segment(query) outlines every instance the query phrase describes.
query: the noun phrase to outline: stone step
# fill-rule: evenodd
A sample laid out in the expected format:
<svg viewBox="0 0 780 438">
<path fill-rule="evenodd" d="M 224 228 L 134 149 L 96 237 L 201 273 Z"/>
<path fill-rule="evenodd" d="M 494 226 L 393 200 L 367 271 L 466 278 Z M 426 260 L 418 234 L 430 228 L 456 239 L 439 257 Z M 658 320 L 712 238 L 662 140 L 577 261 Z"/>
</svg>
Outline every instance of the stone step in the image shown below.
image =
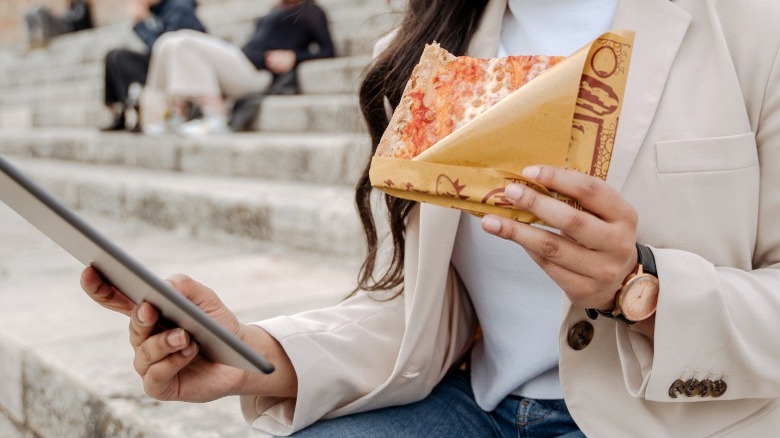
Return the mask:
<svg viewBox="0 0 780 438">
<path fill-rule="evenodd" d="M 3 89 L 0 95 L 0 105 L 17 105 L 21 104 L 40 105 L 56 105 L 62 102 L 74 101 L 79 102 L 89 101 L 94 102 L 102 102 L 104 86 L 102 76 L 94 76 L 90 78 L 81 78 L 74 80 L 64 80 L 42 85 L 10 87 Z"/>
<path fill-rule="evenodd" d="M 208 403 L 157 402 L 144 394 L 142 384 L 132 365 L 132 350 L 127 341 L 127 318 L 99 307 L 86 297 L 78 285 L 80 264 L 4 205 L 0 203 L 0 304 L 0 369 L 4 380 L 0 387 L 0 436 L 5 438 L 120 437 L 151 438 L 183 437 L 200 438 L 261 438 L 266 435 L 255 433 L 242 419 L 236 396 Z M 182 271 L 214 289 L 243 323 L 337 303 L 353 286 L 357 260 L 296 253 L 277 248 L 254 245 L 246 240 L 233 237 L 203 238 L 150 226 L 140 221 L 114 219 L 87 213 L 85 219 L 132 256 L 162 278 Z"/>
<path fill-rule="evenodd" d="M 344 187 L 242 178 L 197 175 L 142 169 L 132 169 L 116 166 L 93 165 L 53 160 L 9 157 L 13 161 L 67 204 L 77 209 L 95 212 L 117 218 L 129 218 L 140 219 L 161 227 L 186 230 L 195 235 L 209 235 L 213 233 L 228 233 L 260 241 L 302 250 L 342 255 L 360 254 L 363 245 L 359 223 L 353 204 L 353 189 Z"/>
<path fill-rule="evenodd" d="M 12 75 L 0 76 L 0 105 L 8 105 L 56 100 L 83 100 L 85 97 L 103 99 L 103 82 L 105 66 L 102 62 L 85 62 L 87 63 L 63 66 L 57 70 L 47 69 L 30 70 L 26 75 Z M 309 61 L 301 64 L 298 70 L 298 79 L 302 94 L 356 94 L 359 80 L 365 68 L 371 61 L 370 56 L 353 56 Z"/>
<path fill-rule="evenodd" d="M 303 94 L 342 94 L 357 95 L 360 82 L 366 68 L 371 61 L 371 56 L 358 56 L 354 57 L 342 57 L 301 63 L 298 69 L 298 83 Z"/>
<path fill-rule="evenodd" d="M 296 96 L 269 96 L 262 103 L 259 113 L 251 125 L 252 130 L 265 132 L 365 132 L 365 128 L 359 108 L 356 95 L 298 95 Z M 85 101 L 69 100 L 30 105 L 33 115 L 33 125 L 49 127 L 96 127 L 106 124 L 108 115 L 102 103 L 94 99 Z"/>
<path fill-rule="evenodd" d="M 260 113 L 251 128 L 263 132 L 365 132 L 366 128 L 358 104 L 357 95 L 300 95 L 298 96 L 269 96 L 262 103 Z"/>
<path fill-rule="evenodd" d="M 49 86 L 60 83 L 67 82 L 65 83 L 80 81 L 98 81 L 101 85 L 103 82 L 105 65 L 102 59 L 100 61 L 90 60 L 79 63 L 64 64 L 56 68 L 34 68 L 28 69 L 22 74 L 0 74 L 0 90 L 4 94 L 12 90 L 23 87 L 34 87 Z M 27 92 L 31 92 L 28 88 Z"/>
<path fill-rule="evenodd" d="M 173 135 L 141 136 L 128 133 L 101 133 L 93 129 L 64 129 L 38 129 L 34 131 L 0 131 L 0 153 L 23 157 L 56 159 L 90 164 L 109 165 L 218 176 L 231 176 L 303 182 L 324 185 L 337 185 L 353 187 L 370 155 L 370 142 L 367 136 L 356 134 L 281 134 L 251 133 L 201 138 L 187 138 Z"/>
<path fill-rule="evenodd" d="M 127 22 L 113 24 L 63 35 L 53 39 L 47 47 L 34 50 L 28 53 L 15 56 L 12 61 L 0 67 L 0 76 L 11 75 L 25 75 L 32 71 L 49 69 L 55 71 L 65 66 L 76 65 L 91 62 L 102 62 L 107 52 L 112 49 L 123 47 L 136 50 L 142 50 L 145 46 L 141 40 L 132 32 L 131 24 Z"/>
</svg>

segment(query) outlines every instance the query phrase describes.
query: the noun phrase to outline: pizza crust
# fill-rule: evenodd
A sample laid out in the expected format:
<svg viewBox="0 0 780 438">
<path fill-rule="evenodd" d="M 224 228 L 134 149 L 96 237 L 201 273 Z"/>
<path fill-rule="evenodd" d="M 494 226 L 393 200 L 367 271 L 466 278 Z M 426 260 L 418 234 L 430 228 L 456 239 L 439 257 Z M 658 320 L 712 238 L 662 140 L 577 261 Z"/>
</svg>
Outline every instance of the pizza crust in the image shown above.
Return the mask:
<svg viewBox="0 0 780 438">
<path fill-rule="evenodd" d="M 427 86 L 423 93 L 428 98 L 434 96 L 433 86 L 435 77 L 444 70 L 447 64 L 457 58 L 441 47 L 438 43 L 426 44 L 418 65 L 414 68 L 411 76 L 405 88 L 402 99 L 394 112 L 390 122 L 381 139 L 376 152 L 376 156 L 387 157 L 397 156 L 405 146 L 402 136 L 402 129 L 413 121 L 411 110 L 413 100 L 411 96 L 411 91 L 421 85 Z M 426 99 L 425 104 L 430 107 L 434 104 Z"/>
</svg>

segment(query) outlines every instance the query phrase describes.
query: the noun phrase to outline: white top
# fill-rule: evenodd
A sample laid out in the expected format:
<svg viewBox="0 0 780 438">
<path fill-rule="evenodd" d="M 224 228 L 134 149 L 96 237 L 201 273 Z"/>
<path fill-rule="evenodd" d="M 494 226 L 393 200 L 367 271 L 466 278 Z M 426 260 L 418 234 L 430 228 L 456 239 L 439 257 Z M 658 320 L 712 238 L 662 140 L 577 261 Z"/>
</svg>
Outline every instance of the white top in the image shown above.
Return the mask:
<svg viewBox="0 0 780 438">
<path fill-rule="evenodd" d="M 519 245 L 490 235 L 482 231 L 479 218 L 462 212 L 452 257 L 453 263 L 469 293 L 482 328 L 483 338 L 475 345 L 472 355 L 472 385 L 477 403 L 485 410 L 492 411 L 505 396 L 513 394 L 540 399 L 563 399 L 558 373 L 558 338 L 563 292 L 533 261 Z M 509 0 L 503 23 L 498 56 L 527 54 L 569 55 L 610 28 L 618 0 Z"/>
</svg>

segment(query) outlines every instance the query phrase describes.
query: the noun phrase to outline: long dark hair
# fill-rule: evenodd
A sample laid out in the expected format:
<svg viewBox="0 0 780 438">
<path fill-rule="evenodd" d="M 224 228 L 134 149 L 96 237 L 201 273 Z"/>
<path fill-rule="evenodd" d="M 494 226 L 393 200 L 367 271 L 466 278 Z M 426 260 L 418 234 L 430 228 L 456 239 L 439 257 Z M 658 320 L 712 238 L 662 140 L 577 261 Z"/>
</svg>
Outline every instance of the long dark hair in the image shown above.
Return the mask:
<svg viewBox="0 0 780 438">
<path fill-rule="evenodd" d="M 421 55 L 425 44 L 436 41 L 444 48 L 456 55 L 464 54 L 475 31 L 488 0 L 409 0 L 403 20 L 393 40 L 368 69 L 359 92 L 359 101 L 372 141 L 372 156 L 388 123 L 385 98 L 394 109 L 399 103 L 404 87 Z M 403 273 L 406 219 L 413 206 L 413 202 L 384 195 L 393 247 L 391 263 L 379 278 L 374 277 L 379 241 L 371 206 L 372 189 L 369 178 L 369 165 L 367 165 L 357 185 L 355 198 L 365 235 L 367 247 L 367 253 L 359 274 L 357 289 L 369 291 L 392 290 L 403 284 Z"/>
</svg>

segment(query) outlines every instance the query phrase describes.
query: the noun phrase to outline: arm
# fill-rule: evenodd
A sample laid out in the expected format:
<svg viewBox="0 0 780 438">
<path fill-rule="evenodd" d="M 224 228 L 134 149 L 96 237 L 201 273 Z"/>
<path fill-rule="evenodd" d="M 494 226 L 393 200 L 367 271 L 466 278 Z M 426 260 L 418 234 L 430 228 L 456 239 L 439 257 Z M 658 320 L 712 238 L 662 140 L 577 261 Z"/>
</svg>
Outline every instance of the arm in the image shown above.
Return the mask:
<svg viewBox="0 0 780 438">
<path fill-rule="evenodd" d="M 335 51 L 333 42 L 329 30 L 327 18 L 323 10 L 318 7 L 314 8 L 310 7 L 307 22 L 308 31 L 312 37 L 312 41 L 318 45 L 319 49 L 317 52 L 313 53 L 305 49 L 301 49 L 295 50 L 296 58 L 296 65 L 304 61 L 312 59 L 330 58 L 335 56 Z"/>
<path fill-rule="evenodd" d="M 244 416 L 256 428 L 275 435 L 285 435 L 308 426 L 323 417 L 365 396 L 384 383 L 393 370 L 404 329 L 404 301 L 401 297 L 387 301 L 379 301 L 362 292 L 332 308 L 319 309 L 291 316 L 282 316 L 257 323 L 259 327 L 275 338 L 287 353 L 297 377 L 297 393 L 291 398 L 270 397 L 260 392 L 242 397 L 241 404 Z"/>
<path fill-rule="evenodd" d="M 780 356 L 780 347 L 771 334 L 778 332 L 777 316 L 780 312 L 780 236 L 776 225 L 780 212 L 780 81 L 780 56 L 776 56 L 774 66 L 768 79 L 755 132 L 760 170 L 760 186 L 757 231 L 751 267 L 740 269 L 716 265 L 698 255 L 671 249 L 654 249 L 661 285 L 654 338 L 648 338 L 627 327 L 618 327 L 618 345 L 624 369 L 633 368 L 627 383 L 632 394 L 654 400 L 670 401 L 666 393 L 670 382 L 679 377 L 663 371 L 682 368 L 700 371 L 699 377 L 712 371 L 716 380 L 723 374 L 729 383 L 729 391 L 722 398 L 746 398 L 777 397 L 780 393 L 780 377 L 775 360 Z M 697 309 L 695 320 L 685 311 L 693 306 Z M 680 336 L 681 332 L 700 333 L 701 336 Z M 729 201 L 726 197 L 723 202 L 726 207 Z M 677 400 L 689 401 L 684 397 Z"/>
</svg>

